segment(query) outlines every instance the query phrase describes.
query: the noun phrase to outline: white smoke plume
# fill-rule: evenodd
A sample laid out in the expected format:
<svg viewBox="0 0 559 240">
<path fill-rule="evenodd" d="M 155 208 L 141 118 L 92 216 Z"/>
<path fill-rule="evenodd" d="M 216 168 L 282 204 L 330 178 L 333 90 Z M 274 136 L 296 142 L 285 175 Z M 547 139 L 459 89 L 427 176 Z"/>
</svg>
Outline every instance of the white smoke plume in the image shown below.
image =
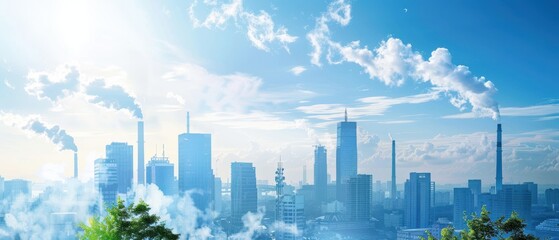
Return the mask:
<svg viewBox="0 0 559 240">
<path fill-rule="evenodd" d="M 47 99 L 55 103 L 65 98 L 76 94 L 81 93 L 87 97 L 89 102 L 109 109 L 121 110 L 122 109 L 129 111 L 135 117 L 139 119 L 143 118 L 142 110 L 134 97 L 125 90 L 122 86 L 114 85 L 108 85 L 104 79 L 96 79 L 91 82 L 87 82 L 84 77 L 80 74 L 79 69 L 75 66 L 65 65 L 57 68 L 52 72 L 42 72 L 30 71 L 27 77 L 28 81 L 25 87 L 27 93 L 40 99 Z"/>
<path fill-rule="evenodd" d="M 470 72 L 467 66 L 453 64 L 450 52 L 445 48 L 438 48 L 432 52 L 430 57 L 426 59 L 418 52 L 413 50 L 411 44 L 404 44 L 402 40 L 393 37 L 381 42 L 377 48 L 370 50 L 367 46 L 361 47 L 359 41 L 353 41 L 346 45 L 332 40 L 329 26 L 331 22 L 346 26 L 351 19 L 351 5 L 343 0 L 335 0 L 328 6 L 328 10 L 316 19 L 315 28 L 306 35 L 313 49 L 310 55 L 312 64 L 321 66 L 321 59 L 324 54 L 329 64 L 341 64 L 347 62 L 361 66 L 371 79 L 377 79 L 389 86 L 401 86 L 408 80 L 430 83 L 433 90 L 444 92 L 450 99 L 451 104 L 463 111 L 470 106 L 473 113 L 479 117 L 491 117 L 496 120 L 500 118 L 498 105 L 494 98 L 497 89 L 491 81 L 486 80 L 483 76 L 479 77 Z"/>
<path fill-rule="evenodd" d="M 50 127 L 45 123 L 37 116 L 23 116 L 15 114 L 9 113 L 0 112 L 0 121 L 9 126 L 17 127 L 23 130 L 29 131 L 35 134 L 44 136 L 48 138 L 51 142 L 58 146 L 60 151 L 65 150 L 70 150 L 75 152 L 79 151 L 74 141 L 74 138 L 70 135 L 63 129 L 62 129 L 57 125 Z"/>
<path fill-rule="evenodd" d="M 112 109 L 118 110 L 125 109 L 131 112 L 133 116 L 139 119 L 143 119 L 143 115 L 140 106 L 136 103 L 136 99 L 124 90 L 121 86 L 113 85 L 107 85 L 103 79 L 97 79 L 90 83 L 85 87 L 85 93 L 91 97 L 89 100 L 90 102 L 107 108 Z"/>
</svg>

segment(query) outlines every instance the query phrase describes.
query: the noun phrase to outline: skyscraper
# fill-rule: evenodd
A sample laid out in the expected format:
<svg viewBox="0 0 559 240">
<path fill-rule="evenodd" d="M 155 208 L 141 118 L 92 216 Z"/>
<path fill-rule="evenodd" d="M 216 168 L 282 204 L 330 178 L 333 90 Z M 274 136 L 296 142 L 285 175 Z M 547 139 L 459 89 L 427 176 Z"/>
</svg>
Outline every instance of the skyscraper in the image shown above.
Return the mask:
<svg viewBox="0 0 559 240">
<path fill-rule="evenodd" d="M 211 162 L 211 134 L 194 133 L 190 133 L 189 115 L 187 115 L 187 132 L 179 135 L 178 138 L 179 153 L 178 155 L 179 159 L 178 163 L 179 167 L 179 191 L 182 193 L 189 190 L 194 190 L 191 196 L 197 208 L 203 210 L 211 206 L 211 202 L 213 201 L 214 187 L 214 177 Z"/>
<path fill-rule="evenodd" d="M 314 155 L 314 178 L 315 192 L 316 200 L 324 203 L 327 199 L 327 152 L 324 146 L 319 145 L 315 146 Z"/>
<path fill-rule="evenodd" d="M 255 169 L 251 163 L 241 162 L 233 162 L 231 165 L 231 175 L 232 179 L 231 184 L 231 211 L 233 223 L 237 225 L 242 224 L 242 216 L 249 212 L 256 213 L 257 211 L 257 195 L 256 180 Z"/>
<path fill-rule="evenodd" d="M 339 122 L 337 126 L 337 134 L 336 157 L 336 190 L 337 200 L 345 203 L 347 199 L 347 185 L 350 178 L 357 176 L 357 151 L 356 128 L 356 122 L 348 122 L 347 113 L 347 109 L 345 112 L 345 119 L 343 122 Z"/>
<path fill-rule="evenodd" d="M 359 174 L 355 177 L 349 179 L 349 187 L 348 206 L 349 216 L 350 220 L 357 221 L 368 221 L 370 217 L 372 194 L 372 175 L 363 174 Z"/>
<path fill-rule="evenodd" d="M 115 160 L 117 164 L 118 188 L 118 192 L 124 194 L 128 192 L 132 188 L 133 180 L 133 146 L 126 143 L 117 142 L 113 142 L 106 146 L 106 158 Z"/>
<path fill-rule="evenodd" d="M 502 174 L 502 131 L 500 122 L 497 126 L 497 140 L 496 161 L 496 192 L 498 193 L 502 188 L 502 183 L 503 179 Z"/>
<path fill-rule="evenodd" d="M 537 184 L 533 182 L 524 182 L 523 185 L 526 185 L 531 194 L 531 199 L 532 205 L 534 205 L 538 204 L 538 184 Z"/>
<path fill-rule="evenodd" d="M 391 189 L 390 194 L 392 202 L 392 205 L 394 205 L 396 200 L 396 193 L 397 189 L 396 184 L 396 147 L 395 140 L 392 140 L 392 166 L 391 185 Z"/>
<path fill-rule="evenodd" d="M 112 205 L 116 203 L 117 194 L 118 190 L 117 161 L 114 159 L 104 159 L 100 158 L 95 160 L 94 165 L 94 182 L 96 190 L 101 194 L 101 199 L 102 210 L 105 205 Z"/>
<path fill-rule="evenodd" d="M 137 141 L 138 147 L 138 152 L 137 161 L 138 159 L 137 166 L 137 184 L 144 184 L 145 182 L 145 177 L 144 148 L 144 122 L 142 121 L 138 121 L 138 143 Z"/>
<path fill-rule="evenodd" d="M 466 216 L 470 216 L 473 211 L 474 213 L 474 195 L 472 189 L 468 188 L 454 188 L 454 199 L 453 220 L 453 224 L 456 229 L 463 229 L 466 227 L 466 223 L 464 220 L 464 213 Z"/>
<path fill-rule="evenodd" d="M 520 218 L 524 219 L 527 222 L 529 222 L 531 218 L 531 193 L 527 185 L 523 184 L 503 184 L 501 190 L 497 193 L 494 205 L 494 209 L 491 210 L 496 213 L 495 216 L 502 216 L 509 217 L 513 211 L 517 212 Z"/>
<path fill-rule="evenodd" d="M 174 182 L 174 164 L 170 163 L 168 159 L 163 152 L 163 156 L 159 157 L 156 155 L 151 158 L 146 167 L 146 184 L 154 184 L 162 191 L 164 195 L 174 195 L 174 190 L 173 186 Z"/>
<path fill-rule="evenodd" d="M 409 179 L 405 184 L 405 225 L 409 228 L 423 228 L 428 227 L 431 213 L 430 207 L 431 203 L 431 192 L 430 194 L 431 186 L 431 173 L 420 173 L 412 172 Z"/>
<path fill-rule="evenodd" d="M 481 192 L 482 184 L 480 179 L 472 179 L 468 180 L 468 187 L 471 191 L 473 195 L 473 201 L 474 209 L 477 213 L 480 209 L 481 211 L 481 206 L 479 203 L 479 199 Z"/>
<path fill-rule="evenodd" d="M 299 232 L 303 231 L 305 227 L 304 201 L 304 197 L 301 195 L 292 195 L 290 194 L 281 196 L 280 202 L 277 214 L 278 218 L 277 220 L 282 222 L 286 224 L 295 226 Z M 277 231 L 275 235 L 277 240 L 294 240 L 303 239 L 302 234 L 298 235 L 292 233 L 288 231 Z"/>
</svg>

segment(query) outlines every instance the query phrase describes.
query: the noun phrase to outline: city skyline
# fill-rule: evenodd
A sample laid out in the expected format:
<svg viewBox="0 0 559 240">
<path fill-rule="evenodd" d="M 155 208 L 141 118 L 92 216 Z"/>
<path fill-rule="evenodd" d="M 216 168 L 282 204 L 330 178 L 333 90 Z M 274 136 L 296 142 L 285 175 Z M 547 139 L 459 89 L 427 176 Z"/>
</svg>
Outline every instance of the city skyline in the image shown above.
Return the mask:
<svg viewBox="0 0 559 240">
<path fill-rule="evenodd" d="M 335 178 L 336 123 L 343 120 L 343 109 L 347 107 L 349 119 L 358 123 L 358 174 L 373 174 L 376 180 L 391 180 L 391 138 L 397 140 L 397 184 L 402 185 L 410 172 L 430 172 L 437 183 L 463 184 L 468 179 L 481 179 L 486 187 L 495 183 L 496 123 L 503 123 L 503 184 L 535 181 L 540 184 L 557 184 L 555 177 L 559 172 L 559 105 L 553 68 L 558 49 L 548 48 L 558 38 L 545 30 L 557 22 L 543 4 L 520 11 L 516 2 L 497 9 L 494 17 L 483 16 L 496 3 L 488 3 L 481 13 L 474 13 L 475 3 L 452 3 L 419 5 L 415 3 L 368 3 L 356 1 L 330 1 L 319 4 L 304 3 L 297 9 L 287 3 L 233 2 L 243 5 L 227 15 L 216 6 L 190 1 L 183 3 L 136 3 L 125 18 L 116 14 L 129 6 L 124 3 L 114 4 L 85 2 L 71 3 L 61 1 L 48 6 L 37 6 L 24 14 L 25 2 L 1 9 L 14 21 L 0 23 L 0 30 L 6 38 L 0 40 L 1 59 L 0 68 L 0 113 L 1 152 L 11 161 L 0 173 L 5 179 L 22 178 L 38 182 L 70 178 L 73 174 L 73 147 L 54 144 L 44 136 L 48 131 L 63 130 L 74 139 L 79 158 L 79 180 L 93 180 L 94 160 L 104 157 L 104 146 L 111 142 L 128 142 L 134 146 L 134 164 L 137 164 L 137 119 L 143 119 L 145 126 L 145 155 L 151 156 L 156 145 L 166 144 L 169 161 L 178 166 L 177 134 L 185 132 L 184 117 L 187 110 L 192 112 L 193 132 L 212 133 L 211 164 L 217 177 L 228 182 L 231 162 L 251 162 L 258 169 L 256 177 L 272 183 L 275 162 L 282 156 L 288 182 L 294 186 L 302 179 L 303 165 L 312 173 L 314 144 L 325 145 L 328 155 L 328 173 Z M 526 39 L 505 40 L 508 33 L 490 30 L 500 27 L 499 16 L 519 24 L 519 28 L 528 32 Z M 436 59 L 452 63 L 439 65 L 458 72 L 452 79 L 437 78 L 435 73 L 418 72 L 417 67 L 436 63 Z M 389 59 L 398 50 L 409 58 L 422 57 L 416 65 Z M 460 29 L 468 29 L 468 34 L 434 23 L 438 18 L 446 18 Z M 463 16 L 476 16 L 488 24 L 459 23 Z M 49 24 L 59 26 L 49 39 L 44 31 Z M 439 10 L 429 18 L 421 14 L 428 6 Z M 29 128 L 31 120 L 39 120 L 44 128 Z M 536 63 L 515 62 L 509 59 L 539 59 Z M 106 13 L 111 21 L 94 18 L 95 13 Z M 470 35 L 486 36 L 486 45 Z M 499 106 L 501 121 L 492 120 Z M 518 19 L 505 16 L 510 12 L 519 13 Z M 214 10 L 214 21 L 203 13 Z M 38 43 L 27 35 L 49 40 Z M 144 30 L 135 29 L 133 24 L 143 24 Z M 113 41 L 102 38 L 106 34 L 113 36 Z M 465 171 L 469 174 L 462 177 L 456 174 Z M 428 37 L 416 28 L 428 32 Z M 110 101 L 127 103 L 119 105 Z"/>
</svg>

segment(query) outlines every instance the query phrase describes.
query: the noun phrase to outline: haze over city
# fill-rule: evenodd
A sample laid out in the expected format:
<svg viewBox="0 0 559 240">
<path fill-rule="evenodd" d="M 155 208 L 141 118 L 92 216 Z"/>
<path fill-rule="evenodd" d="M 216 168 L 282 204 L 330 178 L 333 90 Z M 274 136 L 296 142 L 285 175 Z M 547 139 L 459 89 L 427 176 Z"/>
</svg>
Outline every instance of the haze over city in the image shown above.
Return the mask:
<svg viewBox="0 0 559 240">
<path fill-rule="evenodd" d="M 400 192 L 412 172 L 429 172 L 431 180 L 450 190 L 473 179 L 482 180 L 484 193 L 496 185 L 497 123 L 502 125 L 502 176 L 504 184 L 538 183 L 536 195 L 559 184 L 559 87 L 556 71 L 559 62 L 558 3 L 543 0 L 537 4 L 521 2 L 439 2 L 338 0 L 328 1 L 215 1 L 205 0 L 173 1 L 0 1 L 0 136 L 0 151 L 4 157 L 0 175 L 5 179 L 24 179 L 40 184 L 66 181 L 76 174 L 80 183 L 94 183 L 96 161 L 109 155 L 109 143 L 126 143 L 133 147 L 132 184 L 137 184 L 143 168 L 138 169 L 138 134 L 143 135 L 145 165 L 155 155 L 174 165 L 173 174 L 181 191 L 179 152 L 182 134 L 199 133 L 211 134 L 208 169 L 224 184 L 232 182 L 232 162 L 251 162 L 260 185 L 275 185 L 277 163 L 281 160 L 287 185 L 299 187 L 314 184 L 315 146 L 325 146 L 328 183 L 335 182 L 341 122 L 356 122 L 356 173 L 372 175 L 372 181 L 392 181 L 392 140 L 396 140 L 395 163 L 397 167 L 396 182 Z M 137 129 L 141 120 L 143 131 Z"/>
</svg>

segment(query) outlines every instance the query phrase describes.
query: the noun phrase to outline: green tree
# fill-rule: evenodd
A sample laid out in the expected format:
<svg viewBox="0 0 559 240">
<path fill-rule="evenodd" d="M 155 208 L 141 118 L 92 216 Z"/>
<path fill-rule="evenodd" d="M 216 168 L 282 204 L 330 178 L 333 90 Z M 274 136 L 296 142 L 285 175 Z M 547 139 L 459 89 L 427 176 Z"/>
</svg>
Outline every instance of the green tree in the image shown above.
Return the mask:
<svg viewBox="0 0 559 240">
<path fill-rule="evenodd" d="M 118 199 L 117 204 L 107 210 L 108 214 L 102 220 L 97 217 L 90 218 L 87 225 L 83 223 L 79 226 L 84 230 L 79 239 L 95 239 L 124 240 L 133 239 L 144 240 L 142 239 L 172 240 L 179 239 L 179 234 L 174 234 L 171 229 L 165 227 L 164 222 L 160 222 L 160 219 L 157 215 L 149 214 L 150 207 L 142 200 L 136 205 L 132 204 L 126 207 L 123 200 Z"/>
<path fill-rule="evenodd" d="M 468 229 L 465 229 L 460 232 L 460 236 L 462 240 L 490 240 L 495 238 L 501 240 L 539 240 L 535 236 L 523 233 L 526 226 L 523 219 L 519 218 L 518 214 L 514 211 L 506 221 L 501 217 L 495 221 L 490 220 L 490 212 L 483 206 L 482 210 L 480 215 L 472 214 L 471 218 L 464 217 L 467 223 Z M 450 226 L 441 230 L 441 240 L 455 240 L 459 239 L 454 235 L 454 229 Z M 428 236 L 427 240 L 438 240 L 429 232 L 427 232 Z"/>
</svg>

